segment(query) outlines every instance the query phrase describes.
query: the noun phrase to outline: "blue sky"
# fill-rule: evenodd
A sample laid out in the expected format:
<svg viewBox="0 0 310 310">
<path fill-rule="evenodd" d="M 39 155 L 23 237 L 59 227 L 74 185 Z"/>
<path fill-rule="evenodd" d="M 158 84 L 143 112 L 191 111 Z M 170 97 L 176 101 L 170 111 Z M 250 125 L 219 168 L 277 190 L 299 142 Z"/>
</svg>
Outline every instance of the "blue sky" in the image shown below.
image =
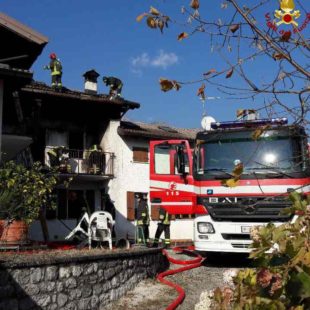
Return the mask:
<svg viewBox="0 0 310 310">
<path fill-rule="evenodd" d="M 194 36 L 186 40 L 179 42 L 175 39 L 179 33 L 187 29 L 171 25 L 163 35 L 159 32 L 146 27 L 145 22 L 137 23 L 135 18 L 140 14 L 148 11 L 151 5 L 163 11 L 169 15 L 176 12 L 180 15 L 181 4 L 188 5 L 189 1 L 153 0 L 93 0 L 89 1 L 81 0 L 65 0 L 61 1 L 39 0 L 1 0 L 0 5 L 0 10 L 43 34 L 49 38 L 49 43 L 37 60 L 32 69 L 36 80 L 50 83 L 50 77 L 48 71 L 43 71 L 43 66 L 49 62 L 48 54 L 55 52 L 62 62 L 64 70 L 63 83 L 67 88 L 83 90 L 83 81 L 82 74 L 89 69 L 95 69 L 100 74 L 99 81 L 99 91 L 106 94 L 109 90 L 102 84 L 102 76 L 115 76 L 121 78 L 124 84 L 122 95 L 127 99 L 141 104 L 141 109 L 128 112 L 125 117 L 131 120 L 147 122 L 162 122 L 179 127 L 196 128 L 200 126 L 203 110 L 203 104 L 196 95 L 199 84 L 185 86 L 178 92 L 174 91 L 163 93 L 160 89 L 158 82 L 159 78 L 163 77 L 185 81 L 198 80 L 203 72 L 215 67 L 219 72 L 225 65 L 222 58 L 215 52 L 211 53 L 210 41 L 204 36 Z M 235 116 L 235 111 L 239 108 L 251 108 L 256 105 L 261 105 L 262 101 L 255 103 L 251 101 L 229 100 L 227 95 L 223 95 L 214 87 L 207 87 L 206 92 L 207 96 L 222 97 L 217 100 L 210 100 L 206 102 L 206 113 L 218 120 L 232 120 Z M 219 8 L 222 1 L 212 1 L 212 6 L 209 2 L 208 7 L 201 5 L 201 15 L 214 19 L 214 15 L 225 18 L 225 12 Z M 271 60 L 264 63 L 254 62 L 250 71 L 262 80 L 266 78 L 266 69 L 271 65 Z M 232 83 L 240 83 L 236 77 L 232 77 Z M 276 9 L 276 3 L 270 10 Z"/>
</svg>

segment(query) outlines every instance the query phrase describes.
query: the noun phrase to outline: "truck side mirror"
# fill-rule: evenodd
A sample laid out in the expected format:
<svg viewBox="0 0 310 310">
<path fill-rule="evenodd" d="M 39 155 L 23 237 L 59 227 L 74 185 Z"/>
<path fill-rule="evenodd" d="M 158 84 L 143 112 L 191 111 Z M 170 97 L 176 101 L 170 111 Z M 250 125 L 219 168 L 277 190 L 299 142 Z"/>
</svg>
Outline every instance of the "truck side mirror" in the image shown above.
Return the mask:
<svg viewBox="0 0 310 310">
<path fill-rule="evenodd" d="M 177 172 L 180 174 L 184 175 L 185 173 L 185 160 L 184 149 L 183 145 L 179 145 L 181 146 L 177 146 L 176 150 L 177 156 Z"/>
</svg>

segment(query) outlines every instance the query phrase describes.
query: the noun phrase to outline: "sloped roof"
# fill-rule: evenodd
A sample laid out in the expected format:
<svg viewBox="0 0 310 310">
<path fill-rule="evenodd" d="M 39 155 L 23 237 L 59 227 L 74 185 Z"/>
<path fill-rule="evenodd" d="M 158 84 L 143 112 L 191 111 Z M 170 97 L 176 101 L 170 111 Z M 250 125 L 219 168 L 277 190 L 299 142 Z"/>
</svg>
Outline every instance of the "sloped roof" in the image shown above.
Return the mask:
<svg viewBox="0 0 310 310">
<path fill-rule="evenodd" d="M 22 92 L 38 94 L 44 96 L 44 95 L 53 96 L 60 98 L 72 99 L 100 104 L 114 105 L 123 106 L 129 109 L 139 108 L 141 104 L 134 102 L 128 101 L 121 98 L 119 99 L 109 100 L 109 96 L 106 94 L 91 94 L 75 90 L 73 90 L 63 87 L 61 92 L 57 91 L 44 83 L 40 82 L 33 81 L 21 89 Z"/>
<path fill-rule="evenodd" d="M 29 69 L 32 65 L 36 59 L 41 53 L 44 47 L 48 42 L 48 38 L 28 27 L 16 20 L 12 18 L 1 12 L 0 13 L 0 36 L 1 40 L 0 59 L 0 63 L 8 64 L 12 67 L 20 68 L 25 69 Z"/>
<path fill-rule="evenodd" d="M 118 134 L 121 136 L 131 136 L 148 138 L 157 139 L 185 139 L 193 141 L 195 138 L 197 133 L 202 130 L 198 129 L 178 128 L 174 127 L 164 124 L 151 124 L 139 122 L 121 121 L 120 125 L 118 128 Z"/>
</svg>

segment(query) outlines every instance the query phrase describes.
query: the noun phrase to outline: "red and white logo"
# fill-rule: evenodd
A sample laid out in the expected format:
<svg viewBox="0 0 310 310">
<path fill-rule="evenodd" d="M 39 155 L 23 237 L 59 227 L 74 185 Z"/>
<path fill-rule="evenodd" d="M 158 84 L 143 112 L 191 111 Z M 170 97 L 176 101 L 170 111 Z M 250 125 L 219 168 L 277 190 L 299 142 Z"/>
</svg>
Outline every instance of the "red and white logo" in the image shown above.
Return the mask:
<svg viewBox="0 0 310 310">
<path fill-rule="evenodd" d="M 171 191 L 175 191 L 177 188 L 177 184 L 174 182 L 170 182 L 168 186 L 168 187 Z"/>
</svg>

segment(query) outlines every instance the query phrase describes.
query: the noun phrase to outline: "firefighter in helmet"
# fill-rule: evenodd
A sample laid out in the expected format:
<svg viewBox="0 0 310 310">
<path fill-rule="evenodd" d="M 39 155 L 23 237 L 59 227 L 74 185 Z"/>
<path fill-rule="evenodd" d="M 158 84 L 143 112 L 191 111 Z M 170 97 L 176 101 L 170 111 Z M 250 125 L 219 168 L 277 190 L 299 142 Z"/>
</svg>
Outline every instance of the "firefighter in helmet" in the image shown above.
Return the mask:
<svg viewBox="0 0 310 310">
<path fill-rule="evenodd" d="M 171 217 L 169 213 L 163 208 L 160 208 L 159 213 L 159 220 L 155 236 L 153 247 L 158 247 L 159 242 L 161 234 L 162 234 L 163 231 L 165 233 L 164 246 L 167 247 L 170 245 L 170 223 Z"/>
<path fill-rule="evenodd" d="M 104 76 L 103 78 L 103 82 L 105 85 L 110 87 L 109 93 L 110 99 L 119 98 L 121 97 L 121 93 L 123 85 L 122 81 L 120 79 L 113 77 L 108 77 Z"/>
<path fill-rule="evenodd" d="M 137 194 L 137 203 L 138 201 L 137 210 L 137 227 L 138 235 L 137 242 L 140 243 L 148 243 L 149 241 L 149 212 L 147 202 L 147 195 L 145 194 Z"/>
<path fill-rule="evenodd" d="M 62 76 L 62 65 L 60 61 L 57 57 L 55 53 L 51 53 L 50 56 L 50 60 L 51 58 L 49 65 L 44 66 L 44 69 L 46 69 L 51 71 L 52 83 L 52 87 L 57 89 L 61 89 L 62 88 L 62 84 L 61 80 Z"/>
</svg>

